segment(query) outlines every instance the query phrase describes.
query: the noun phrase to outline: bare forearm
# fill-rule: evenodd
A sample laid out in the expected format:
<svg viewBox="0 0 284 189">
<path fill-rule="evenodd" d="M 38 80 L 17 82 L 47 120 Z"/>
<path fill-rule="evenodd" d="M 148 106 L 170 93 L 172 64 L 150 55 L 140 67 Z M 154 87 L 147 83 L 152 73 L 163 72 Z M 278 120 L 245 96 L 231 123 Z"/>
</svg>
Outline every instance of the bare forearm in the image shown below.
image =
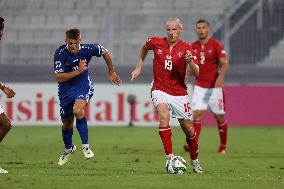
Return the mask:
<svg viewBox="0 0 284 189">
<path fill-rule="evenodd" d="M 107 65 L 109 72 L 110 73 L 114 72 L 114 67 L 112 63 L 112 59 L 110 54 L 106 51 L 105 52 L 103 55 L 103 57 Z"/>
<path fill-rule="evenodd" d="M 197 64 L 193 63 L 190 64 L 190 65 L 192 72 L 192 73 L 194 76 L 198 76 L 199 74 L 199 66 Z"/>
<path fill-rule="evenodd" d="M 194 61 L 190 60 L 186 60 L 186 70 L 188 75 L 198 76 L 199 74 L 199 67 Z"/>
<path fill-rule="evenodd" d="M 64 73 L 57 73 L 55 77 L 56 77 L 56 81 L 59 83 L 67 81 L 71 79 L 72 79 L 80 74 L 81 73 L 77 70 L 73 70 L 75 71 Z"/>
<path fill-rule="evenodd" d="M 222 59 L 224 60 L 220 60 L 221 67 L 219 73 L 219 75 L 217 76 L 224 78 L 226 75 L 229 68 L 229 65 L 226 59 Z"/>
<path fill-rule="evenodd" d="M 137 62 L 136 68 L 142 69 L 144 62 L 145 59 L 147 55 L 148 51 L 145 44 L 143 44 L 140 50 Z"/>
</svg>

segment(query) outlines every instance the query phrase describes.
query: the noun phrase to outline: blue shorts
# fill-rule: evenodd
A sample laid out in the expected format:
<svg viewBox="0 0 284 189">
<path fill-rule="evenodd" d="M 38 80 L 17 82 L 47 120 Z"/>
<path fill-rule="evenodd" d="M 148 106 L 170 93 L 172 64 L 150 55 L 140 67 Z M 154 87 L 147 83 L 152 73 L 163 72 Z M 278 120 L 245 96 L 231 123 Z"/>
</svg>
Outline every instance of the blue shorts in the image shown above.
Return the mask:
<svg viewBox="0 0 284 189">
<path fill-rule="evenodd" d="M 87 89 L 71 95 L 65 95 L 63 98 L 62 96 L 59 98 L 60 102 L 60 114 L 61 118 L 67 118 L 73 116 L 73 107 L 75 103 L 76 100 L 81 99 L 85 100 L 88 104 L 89 102 L 89 101 L 93 95 L 94 89 L 93 87 Z"/>
</svg>

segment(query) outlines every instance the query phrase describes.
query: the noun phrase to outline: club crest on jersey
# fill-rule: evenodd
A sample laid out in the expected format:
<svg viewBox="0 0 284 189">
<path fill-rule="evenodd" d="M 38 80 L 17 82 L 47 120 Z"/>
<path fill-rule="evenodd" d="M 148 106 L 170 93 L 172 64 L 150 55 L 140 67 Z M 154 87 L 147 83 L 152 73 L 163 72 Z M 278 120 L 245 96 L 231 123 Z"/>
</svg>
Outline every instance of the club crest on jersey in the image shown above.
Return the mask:
<svg viewBox="0 0 284 189">
<path fill-rule="evenodd" d="M 212 49 L 209 49 L 208 52 L 210 54 L 213 52 Z"/>
<path fill-rule="evenodd" d="M 172 56 L 170 55 L 166 55 L 166 59 L 172 59 Z"/>
<path fill-rule="evenodd" d="M 181 57 L 182 57 L 183 53 L 182 52 L 178 52 L 178 56 Z"/>
<path fill-rule="evenodd" d="M 194 52 L 197 53 L 197 49 L 194 49 Z"/>
<path fill-rule="evenodd" d="M 163 49 L 158 49 L 157 54 L 161 55 L 163 51 L 161 50 Z"/>
</svg>

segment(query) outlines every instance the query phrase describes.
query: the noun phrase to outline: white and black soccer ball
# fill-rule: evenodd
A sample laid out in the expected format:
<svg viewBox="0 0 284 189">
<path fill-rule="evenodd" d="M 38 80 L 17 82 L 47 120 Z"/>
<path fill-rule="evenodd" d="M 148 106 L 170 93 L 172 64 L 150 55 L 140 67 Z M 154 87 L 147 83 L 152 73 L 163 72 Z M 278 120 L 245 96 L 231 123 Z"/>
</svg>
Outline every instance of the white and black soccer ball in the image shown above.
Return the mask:
<svg viewBox="0 0 284 189">
<path fill-rule="evenodd" d="M 171 157 L 168 161 L 167 159 L 166 165 L 166 169 L 168 173 L 175 174 L 184 174 L 186 172 L 187 168 L 187 164 L 185 160 L 180 156 L 175 156 Z"/>
</svg>

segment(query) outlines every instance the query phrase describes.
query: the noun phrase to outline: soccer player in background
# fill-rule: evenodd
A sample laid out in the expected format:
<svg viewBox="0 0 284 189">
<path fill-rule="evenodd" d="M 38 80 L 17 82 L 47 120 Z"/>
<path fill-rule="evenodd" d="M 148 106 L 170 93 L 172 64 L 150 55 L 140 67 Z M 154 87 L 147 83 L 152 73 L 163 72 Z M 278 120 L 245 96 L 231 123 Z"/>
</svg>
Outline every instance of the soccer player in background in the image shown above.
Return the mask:
<svg viewBox="0 0 284 189">
<path fill-rule="evenodd" d="M 0 143 L 4 138 L 11 128 L 12 127 L 11 123 L 9 119 L 4 112 L 0 104 Z M 3 93 L 8 97 L 6 98 L 11 98 L 15 96 L 16 93 L 10 88 L 6 86 L 2 83 L 0 81 L 0 88 Z M 5 21 L 1 16 L 0 19 L 0 40 L 1 40 L 4 33 L 4 21 Z M 0 167 L 0 174 L 3 173 L 8 173 L 8 171 Z"/>
<path fill-rule="evenodd" d="M 194 117 L 193 121 L 193 125 L 197 135 L 198 140 L 201 129 L 201 122 L 205 109 L 211 111 L 214 115 L 218 125 L 219 134 L 220 138 L 220 145 L 218 151 L 219 153 L 224 154 L 226 153 L 227 137 L 227 122 L 225 118 L 225 109 L 224 86 L 224 78 L 227 72 L 229 66 L 227 56 L 223 46 L 221 42 L 209 36 L 210 26 L 208 21 L 204 20 L 200 20 L 196 22 L 196 33 L 198 37 L 198 40 L 192 43 L 192 47 L 197 56 L 200 63 L 199 68 L 200 73 L 196 78 L 192 99 L 192 108 Z M 184 147 L 188 151 L 189 146 L 185 143 Z"/>
<path fill-rule="evenodd" d="M 196 134 L 192 125 L 192 115 L 187 88 L 185 84 L 185 78 L 191 75 L 198 75 L 198 70 L 197 59 L 192 54 L 192 48 L 188 43 L 180 39 L 180 35 L 182 31 L 182 24 L 179 18 L 169 18 L 166 23 L 166 29 L 167 37 L 160 38 L 156 37 L 148 38 L 146 42 L 142 46 L 139 53 L 136 67 L 131 74 L 131 80 L 135 79 L 140 75 L 144 61 L 149 50 L 153 50 L 154 54 L 153 65 L 153 74 L 154 78 L 151 91 L 151 99 L 159 117 L 160 122 L 159 125 L 159 134 L 163 145 L 167 160 L 174 156 L 172 146 L 172 132 L 169 124 L 170 118 L 170 110 L 174 118 L 177 118 L 186 137 L 187 142 L 190 147 L 190 157 L 194 172 L 198 173 L 202 173 L 202 169 L 199 163 L 198 156 L 198 146 Z"/>
<path fill-rule="evenodd" d="M 55 52 L 54 57 L 54 71 L 56 80 L 58 83 L 58 93 L 60 104 L 60 114 L 62 122 L 62 135 L 65 146 L 65 149 L 58 162 L 59 165 L 64 165 L 72 153 L 76 150 L 76 146 L 72 142 L 73 129 L 74 115 L 76 119 L 76 127 L 79 133 L 82 143 L 83 156 L 88 159 L 92 158 L 94 155 L 90 148 L 88 140 L 88 130 L 87 121 L 84 113 L 84 109 L 93 95 L 94 89 L 91 79 L 88 73 L 88 65 L 92 57 L 92 56 L 103 57 L 108 67 L 109 80 L 111 84 L 120 85 L 121 83 L 120 77 L 115 72 L 110 53 L 101 44 L 81 44 L 81 32 L 77 29 L 71 29 L 66 32 L 65 45 L 60 46 Z"/>
</svg>

